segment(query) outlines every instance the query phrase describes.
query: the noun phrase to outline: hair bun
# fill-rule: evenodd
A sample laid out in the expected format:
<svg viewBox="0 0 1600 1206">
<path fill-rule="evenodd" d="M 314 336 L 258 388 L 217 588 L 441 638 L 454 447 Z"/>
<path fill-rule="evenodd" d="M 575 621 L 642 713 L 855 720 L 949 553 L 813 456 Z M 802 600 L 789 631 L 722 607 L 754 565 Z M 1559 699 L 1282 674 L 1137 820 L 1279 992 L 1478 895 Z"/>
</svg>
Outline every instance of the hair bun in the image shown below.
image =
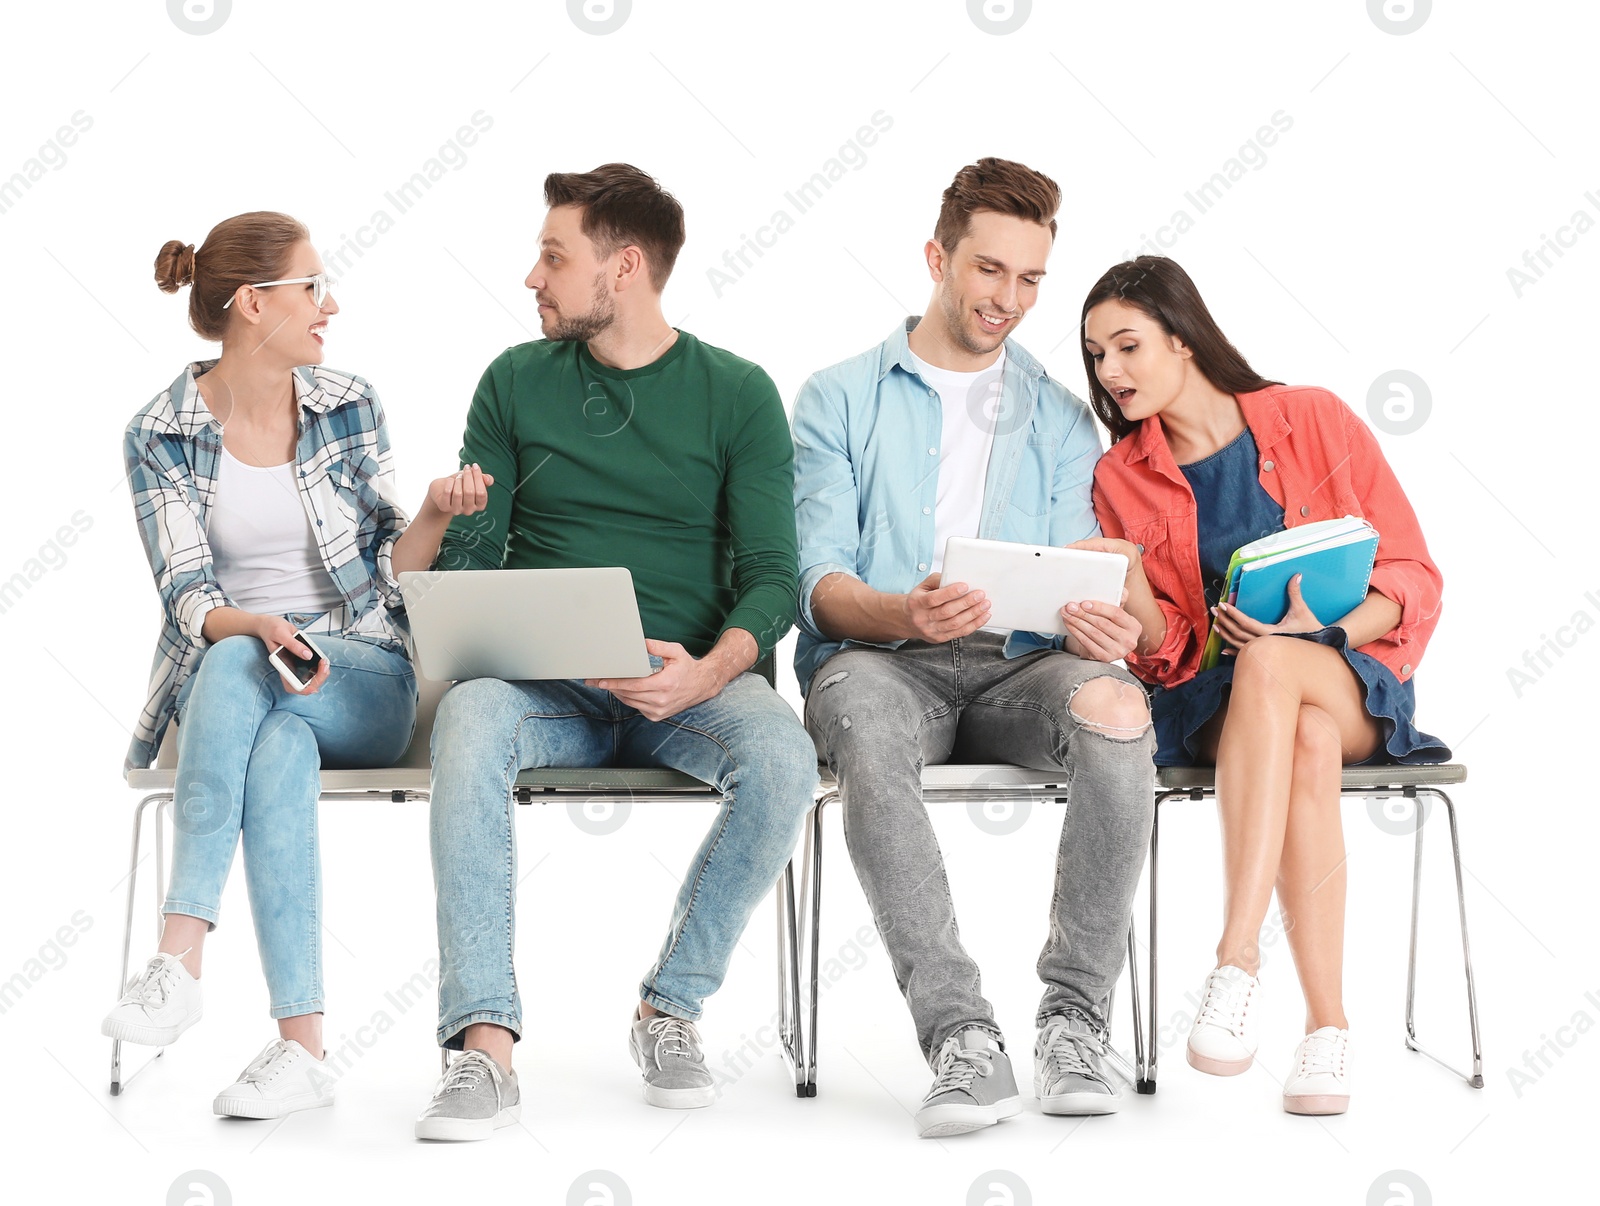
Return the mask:
<svg viewBox="0 0 1600 1206">
<path fill-rule="evenodd" d="M 155 280 L 161 290 L 168 293 L 175 293 L 180 287 L 192 284 L 194 278 L 195 256 L 195 246 L 172 240 L 164 244 L 155 260 Z"/>
</svg>

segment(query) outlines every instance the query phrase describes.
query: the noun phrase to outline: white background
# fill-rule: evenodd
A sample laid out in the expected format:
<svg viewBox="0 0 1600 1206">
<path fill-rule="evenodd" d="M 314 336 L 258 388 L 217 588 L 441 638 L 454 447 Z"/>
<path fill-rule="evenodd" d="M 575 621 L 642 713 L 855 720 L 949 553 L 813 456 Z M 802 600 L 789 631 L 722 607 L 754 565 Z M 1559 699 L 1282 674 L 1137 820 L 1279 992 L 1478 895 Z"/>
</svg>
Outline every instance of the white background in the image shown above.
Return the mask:
<svg viewBox="0 0 1600 1206">
<path fill-rule="evenodd" d="M 9 431 L 0 577 L 37 577 L 4 611 L 10 800 L 0 978 L 24 977 L 0 1016 L 9 1066 L 0 1115 L 27 1200 L 163 1202 L 179 1173 L 208 1169 L 240 1203 L 442 1198 L 585 1201 L 586 1170 L 610 1170 L 634 1202 L 984 1202 L 996 1168 L 1026 1183 L 1011 1200 L 1387 1201 L 1388 1169 L 1421 1179 L 1415 1202 L 1548 1200 L 1592 1136 L 1600 996 L 1589 892 L 1596 823 L 1579 770 L 1591 747 L 1600 591 L 1591 524 L 1594 287 L 1600 234 L 1586 229 L 1519 297 L 1506 272 L 1581 211 L 1600 221 L 1591 82 L 1597 23 L 1588 5 L 1440 3 L 1415 33 L 1387 33 L 1359 1 L 1038 5 L 1015 34 L 986 33 L 958 1 L 718 6 L 639 0 L 616 33 L 587 33 L 558 0 L 444 8 L 238 0 L 215 33 L 185 33 L 156 0 L 9 7 L 0 179 L 44 154 L 57 161 L 1 212 Z M 374 381 L 386 404 L 406 499 L 454 465 L 467 399 L 485 364 L 538 329 L 525 289 L 545 174 L 625 159 L 655 174 L 687 207 L 689 239 L 664 297 L 668 320 L 763 364 L 789 400 L 807 373 L 876 343 L 928 298 L 921 249 L 952 173 L 983 154 L 1018 158 L 1061 182 L 1065 202 L 1047 284 L 1019 339 L 1077 393 L 1085 390 L 1074 326 L 1081 297 L 1103 268 L 1131 253 L 1281 110 L 1293 125 L 1168 251 L 1191 272 L 1226 332 L 1265 376 L 1331 387 L 1364 415 L 1373 381 L 1399 367 L 1426 381 L 1433 409 L 1416 432 L 1379 435 L 1420 516 L 1447 583 L 1444 615 L 1418 680 L 1421 722 L 1472 768 L 1459 797 L 1488 1086 L 1479 1092 L 1401 1046 L 1410 847 L 1349 802 L 1348 998 L 1358 1061 L 1350 1114 L 1322 1121 L 1285 1116 L 1278 1099 L 1302 1009 L 1283 940 L 1267 949 L 1265 1031 L 1259 1068 L 1231 1082 L 1199 1076 L 1182 1061 L 1182 1036 L 1220 924 L 1219 854 L 1210 806 L 1171 805 L 1164 834 L 1161 1092 L 1089 1123 L 1028 1113 L 996 1130 L 937 1143 L 916 1141 L 909 1115 L 930 1079 L 830 816 L 823 947 L 843 973 L 823 999 L 820 1097 L 797 1102 L 770 1046 L 713 1109 L 682 1115 L 646 1108 L 625 1045 L 625 1021 L 709 809 L 637 809 L 615 834 L 593 836 L 556 808 L 522 810 L 519 972 L 529 1029 L 518 1051 L 525 1122 L 478 1146 L 420 1146 L 409 1130 L 436 1077 L 431 997 L 403 1012 L 387 1001 L 436 951 L 424 807 L 333 803 L 323 809 L 330 1048 L 353 1052 L 335 1107 L 272 1124 L 216 1120 L 209 1100 L 272 1034 L 239 874 L 207 952 L 205 1022 L 113 1100 L 97 1023 L 114 998 L 132 796 L 119 768 L 143 694 L 159 614 L 122 479 L 119 439 L 128 417 L 207 349 L 151 278 L 156 249 L 245 209 L 281 209 L 304 219 L 327 256 L 481 109 L 493 127 L 342 276 L 327 360 Z M 963 925 L 1026 1083 L 1059 808 L 1047 805 L 1002 838 L 952 808 L 936 816 Z M 1452 1061 L 1467 1060 L 1465 1009 L 1442 825 L 1431 821 L 1418 1029 Z M 772 1017 L 772 914 L 763 905 L 701 1029 L 717 1067 Z M 881 109 L 893 127 L 720 298 L 706 274 Z M 1571 645 L 1518 689 L 1507 675 L 1547 634 Z M 93 123 L 62 156 L 40 149 L 80 110 Z M 153 949 L 150 902 L 142 895 L 135 958 Z M 78 511 L 90 524 L 70 548 L 47 548 Z"/>
</svg>

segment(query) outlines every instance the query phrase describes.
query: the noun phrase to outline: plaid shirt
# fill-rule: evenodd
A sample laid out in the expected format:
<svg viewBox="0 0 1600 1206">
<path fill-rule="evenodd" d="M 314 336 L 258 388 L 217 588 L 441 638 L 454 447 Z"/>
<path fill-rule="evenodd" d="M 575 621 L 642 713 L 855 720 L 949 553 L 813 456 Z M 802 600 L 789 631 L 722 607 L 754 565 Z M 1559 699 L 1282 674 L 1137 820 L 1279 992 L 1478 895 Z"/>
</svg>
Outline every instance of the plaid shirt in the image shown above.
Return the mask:
<svg viewBox="0 0 1600 1206">
<path fill-rule="evenodd" d="M 152 666 L 149 693 L 125 761 L 125 772 L 150 766 L 175 710 L 176 696 L 206 645 L 202 625 L 211 608 L 233 605 L 216 580 L 206 528 L 216 495 L 223 431 L 196 388 L 196 378 L 217 363 L 213 360 L 191 363 L 171 386 L 133 417 L 124 436 L 126 470 L 140 532 L 161 601 L 163 623 Z M 317 366 L 295 368 L 292 376 L 300 412 L 297 460 L 300 495 L 325 567 L 344 601 L 305 630 L 359 639 L 404 653 L 410 636 L 391 560 L 393 547 L 409 520 L 396 501 L 391 451 L 383 411 L 373 388 L 362 378 Z"/>
</svg>

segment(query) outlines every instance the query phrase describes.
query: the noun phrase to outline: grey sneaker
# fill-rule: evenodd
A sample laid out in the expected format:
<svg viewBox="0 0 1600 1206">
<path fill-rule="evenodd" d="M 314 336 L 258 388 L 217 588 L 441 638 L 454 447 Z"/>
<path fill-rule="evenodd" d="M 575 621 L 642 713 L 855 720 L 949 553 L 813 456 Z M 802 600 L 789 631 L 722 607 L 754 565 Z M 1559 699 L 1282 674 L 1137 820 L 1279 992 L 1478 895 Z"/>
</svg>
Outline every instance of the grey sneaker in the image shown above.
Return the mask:
<svg viewBox="0 0 1600 1206">
<path fill-rule="evenodd" d="M 716 1099 L 716 1088 L 711 1074 L 706 1068 L 700 1037 L 693 1022 L 663 1014 L 646 1018 L 634 1018 L 630 1031 L 630 1053 L 643 1074 L 646 1103 L 665 1108 L 697 1108 L 713 1104 Z"/>
<path fill-rule="evenodd" d="M 427 1108 L 417 1119 L 414 1128 L 415 1137 L 424 1140 L 461 1141 L 486 1139 L 497 1129 L 517 1122 L 520 1117 L 520 1095 L 515 1071 L 503 1072 L 493 1058 L 481 1051 L 469 1050 L 451 1060 Z"/>
<path fill-rule="evenodd" d="M 1097 1115 L 1117 1112 L 1122 1102 L 1121 1084 L 1107 1065 L 1105 1041 L 1087 1021 L 1077 1016 L 1051 1015 L 1039 1032 L 1034 1053 L 1035 1066 L 1034 1089 L 1044 1113 L 1059 1115 Z"/>
<path fill-rule="evenodd" d="M 921 1138 L 935 1138 L 954 1135 L 990 1126 L 1022 1112 L 1022 1104 L 1008 1056 L 990 1033 L 973 1027 L 947 1039 L 940 1050 L 936 1077 L 914 1118 Z"/>
</svg>

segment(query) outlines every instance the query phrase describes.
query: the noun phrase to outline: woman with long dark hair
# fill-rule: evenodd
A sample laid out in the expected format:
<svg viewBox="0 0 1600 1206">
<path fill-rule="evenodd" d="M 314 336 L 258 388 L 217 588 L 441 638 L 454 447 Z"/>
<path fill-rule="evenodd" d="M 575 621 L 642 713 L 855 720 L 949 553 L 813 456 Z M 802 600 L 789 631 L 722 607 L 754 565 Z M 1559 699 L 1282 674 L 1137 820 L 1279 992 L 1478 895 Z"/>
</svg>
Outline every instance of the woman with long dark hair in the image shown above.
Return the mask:
<svg viewBox="0 0 1600 1206">
<path fill-rule="evenodd" d="M 1190 1064 L 1217 1076 L 1242 1073 L 1254 1060 L 1261 991 L 1257 939 L 1274 887 L 1305 999 L 1307 1023 L 1284 1084 L 1283 1108 L 1301 1114 L 1341 1113 L 1348 1105 L 1349 1030 L 1342 999 L 1345 856 L 1339 809 L 1342 765 L 1447 760 L 1450 751 L 1414 726 L 1414 674 L 1439 617 L 1442 581 L 1410 505 L 1364 422 L 1327 389 L 1285 386 L 1260 377 L 1219 329 L 1189 276 L 1170 258 L 1145 256 L 1111 267 L 1093 287 L 1083 305 L 1083 356 L 1094 409 L 1114 440 L 1095 472 L 1094 503 L 1105 538 L 1084 545 L 1124 553 L 1130 560 L 1128 609 L 1143 628 L 1128 667 L 1150 686 L 1160 765 L 1215 764 L 1225 872 L 1224 925 L 1187 1049 Z M 1380 537 L 1368 593 L 1355 609 L 1324 624 L 1302 600 L 1297 577 L 1290 582 L 1288 613 L 1274 625 L 1253 620 L 1221 597 L 1230 555 L 1243 544 L 1288 527 L 1348 515 L 1366 517 Z M 1213 627 L 1226 645 L 1218 666 L 1201 670 L 1202 650 Z"/>
<path fill-rule="evenodd" d="M 136 515 L 162 605 L 163 623 L 145 706 L 125 764 L 128 771 L 151 764 L 171 723 L 178 724 L 173 863 L 158 950 L 103 1021 L 102 1033 L 129 1042 L 165 1046 L 200 1018 L 201 948 L 217 923 L 224 884 L 240 840 L 259 953 L 279 1034 L 213 1102 L 217 1114 L 264 1119 L 331 1103 L 334 1076 L 322 1071 L 321 895 L 317 824 L 320 767 L 388 767 L 405 751 L 414 728 L 416 693 L 396 575 L 430 566 L 451 516 L 483 510 L 490 478 L 473 465 L 433 482 L 413 523 L 397 504 L 385 416 L 370 383 L 322 366 L 324 336 L 339 307 L 305 226 L 285 214 L 254 211 L 220 222 L 199 249 L 170 240 L 155 259 L 156 282 L 166 293 L 190 285 L 189 320 L 196 334 L 222 344 L 220 358 L 192 363 L 129 423 L 123 448 Z M 321 660 L 305 682 L 294 671 L 316 652 Z"/>
</svg>

